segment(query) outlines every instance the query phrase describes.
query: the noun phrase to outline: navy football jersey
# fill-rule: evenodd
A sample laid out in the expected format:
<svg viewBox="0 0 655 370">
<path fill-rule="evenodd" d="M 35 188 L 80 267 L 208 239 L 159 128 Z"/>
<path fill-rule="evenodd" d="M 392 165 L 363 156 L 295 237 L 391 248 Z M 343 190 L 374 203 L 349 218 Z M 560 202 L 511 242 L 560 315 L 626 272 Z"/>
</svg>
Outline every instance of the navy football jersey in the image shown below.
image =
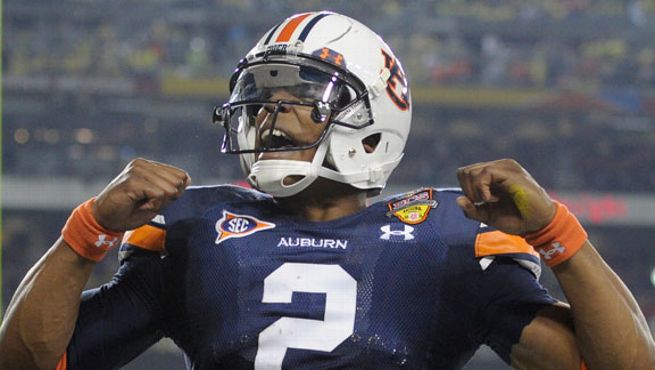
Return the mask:
<svg viewBox="0 0 655 370">
<path fill-rule="evenodd" d="M 189 369 L 461 369 L 481 344 L 489 345 L 507 362 L 511 347 L 518 342 L 522 329 L 533 319 L 537 310 L 556 301 L 538 284 L 539 260 L 532 248 L 519 237 L 507 235 L 465 217 L 455 202 L 458 192 L 424 189 L 383 200 L 347 217 L 327 222 L 309 222 L 278 207 L 272 198 L 256 191 L 233 186 L 193 187 L 149 224 L 127 233 L 120 251 L 121 267 L 109 284 L 84 293 L 77 325 L 61 367 L 71 369 L 108 369 L 122 366 L 164 336 L 169 337 L 183 350 Z"/>
</svg>

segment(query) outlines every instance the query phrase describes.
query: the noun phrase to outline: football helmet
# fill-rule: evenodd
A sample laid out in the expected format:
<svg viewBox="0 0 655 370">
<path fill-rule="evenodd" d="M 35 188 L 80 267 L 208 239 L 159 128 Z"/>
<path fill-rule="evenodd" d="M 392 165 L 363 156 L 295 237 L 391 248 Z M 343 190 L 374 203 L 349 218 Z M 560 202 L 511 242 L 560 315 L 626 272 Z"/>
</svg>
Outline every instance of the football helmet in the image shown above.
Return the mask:
<svg viewBox="0 0 655 370">
<path fill-rule="evenodd" d="M 319 177 L 351 185 L 356 188 L 379 192 L 384 187 L 389 176 L 401 160 L 410 128 L 412 108 L 410 92 L 402 66 L 389 47 L 378 35 L 361 23 L 349 17 L 331 12 L 321 11 L 293 15 L 269 30 L 239 64 L 230 80 L 230 97 L 228 102 L 214 110 L 214 122 L 221 124 L 225 130 L 222 152 L 239 154 L 242 167 L 249 181 L 254 187 L 275 197 L 287 197 L 299 193 Z M 275 127 L 279 115 L 291 109 L 304 109 L 311 113 L 311 120 L 325 126 L 320 137 L 313 142 L 304 142 Z M 316 147 L 316 152 L 312 161 L 269 159 L 258 160 L 258 154 L 264 152 L 302 150 Z M 264 125 L 258 117 L 264 109 L 269 117 Z M 294 99 L 276 97 L 281 89 Z M 293 184 L 284 180 L 289 177 L 294 178 Z"/>
</svg>

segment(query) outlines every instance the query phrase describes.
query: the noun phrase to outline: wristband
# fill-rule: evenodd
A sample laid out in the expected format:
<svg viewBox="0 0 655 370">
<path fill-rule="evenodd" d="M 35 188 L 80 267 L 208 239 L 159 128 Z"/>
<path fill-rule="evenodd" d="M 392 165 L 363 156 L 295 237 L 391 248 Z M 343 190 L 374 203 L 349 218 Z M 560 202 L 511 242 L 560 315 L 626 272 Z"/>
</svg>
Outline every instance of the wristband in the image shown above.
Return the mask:
<svg viewBox="0 0 655 370">
<path fill-rule="evenodd" d="M 92 212 L 92 208 L 95 201 L 95 196 L 79 206 L 74 210 L 61 231 L 63 238 L 66 242 L 77 254 L 91 261 L 98 262 L 102 259 L 111 248 L 118 245 L 121 241 L 124 233 L 109 230 L 101 226 L 94 217 Z"/>
<path fill-rule="evenodd" d="M 577 219 L 568 209 L 565 205 L 555 201 L 557 209 L 553 220 L 546 226 L 541 229 L 526 235 L 525 239 L 541 256 L 548 267 L 553 267 L 569 259 L 581 249 L 588 237 L 586 232 Z"/>
</svg>

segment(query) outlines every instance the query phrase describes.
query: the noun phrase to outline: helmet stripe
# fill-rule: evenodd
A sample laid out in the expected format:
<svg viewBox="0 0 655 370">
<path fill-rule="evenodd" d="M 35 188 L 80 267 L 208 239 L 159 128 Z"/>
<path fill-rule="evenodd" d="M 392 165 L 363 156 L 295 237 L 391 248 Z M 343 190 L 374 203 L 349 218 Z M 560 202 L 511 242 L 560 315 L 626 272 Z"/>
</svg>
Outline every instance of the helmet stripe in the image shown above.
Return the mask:
<svg viewBox="0 0 655 370">
<path fill-rule="evenodd" d="M 281 24 L 282 23 L 278 24 L 270 31 L 265 40 L 264 45 L 267 45 L 270 41 L 273 35 L 277 30 Z"/>
<path fill-rule="evenodd" d="M 277 38 L 275 42 L 288 42 L 296 29 L 301 22 L 313 13 L 303 13 L 305 14 L 300 14 L 291 18 L 281 31 Z"/>
<path fill-rule="evenodd" d="M 312 19 L 305 27 L 302 31 L 299 37 L 299 40 L 304 42 L 309 34 L 309 33 L 314 26 L 323 18 L 331 14 L 332 13 L 321 13 Z"/>
</svg>

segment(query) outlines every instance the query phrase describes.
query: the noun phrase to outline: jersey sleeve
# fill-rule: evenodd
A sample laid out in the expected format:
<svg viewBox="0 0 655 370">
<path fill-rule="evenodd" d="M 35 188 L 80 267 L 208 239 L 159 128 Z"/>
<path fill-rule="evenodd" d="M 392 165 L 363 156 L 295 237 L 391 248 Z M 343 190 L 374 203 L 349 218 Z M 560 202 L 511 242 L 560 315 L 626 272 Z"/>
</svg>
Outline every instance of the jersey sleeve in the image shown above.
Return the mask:
<svg viewBox="0 0 655 370">
<path fill-rule="evenodd" d="M 73 336 L 58 369 L 72 370 L 83 369 L 111 369 L 120 367 L 147 349 L 164 336 L 162 297 L 164 290 L 162 272 L 161 252 L 163 248 L 165 231 L 151 223 L 126 234 L 119 253 L 121 261 L 119 269 L 110 282 L 101 287 L 83 292 L 79 314 Z"/>
<path fill-rule="evenodd" d="M 532 266 L 536 257 L 537 265 L 539 259 L 527 250 L 522 250 L 522 242 L 512 236 L 504 234 L 495 234 L 492 239 L 503 252 L 478 256 L 483 272 L 480 277 L 477 284 L 480 307 L 478 328 L 481 342 L 491 347 L 506 363 L 510 363 L 511 346 L 519 342 L 522 331 L 536 316 L 537 311 L 556 302 L 541 285 L 538 281 L 538 275 Z M 503 239 L 505 239 L 505 248 L 500 248 Z M 488 259 L 488 264 L 484 263 L 484 258 Z"/>
<path fill-rule="evenodd" d="M 537 279 L 541 276 L 540 256 L 521 236 L 507 234 L 485 225 L 481 225 L 476 236 L 474 244 L 475 255 L 484 271 L 496 257 L 502 257 L 511 258 L 521 266 L 530 270 Z"/>
</svg>

